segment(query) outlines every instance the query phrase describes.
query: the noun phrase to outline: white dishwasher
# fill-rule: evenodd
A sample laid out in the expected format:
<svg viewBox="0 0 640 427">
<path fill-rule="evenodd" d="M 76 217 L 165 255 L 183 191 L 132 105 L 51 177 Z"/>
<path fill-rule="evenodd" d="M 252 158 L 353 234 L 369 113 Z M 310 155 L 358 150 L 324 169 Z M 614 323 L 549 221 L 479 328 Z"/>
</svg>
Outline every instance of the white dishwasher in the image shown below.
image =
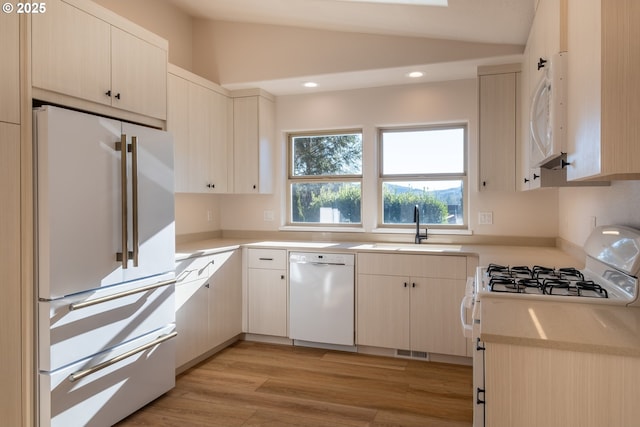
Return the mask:
<svg viewBox="0 0 640 427">
<path fill-rule="evenodd" d="M 325 253 L 291 252 L 289 257 L 290 265 L 289 278 L 290 282 L 289 309 L 289 334 L 295 345 L 315 345 L 319 346 L 323 344 L 354 347 L 354 307 L 355 303 L 354 274 L 355 258 L 353 254 Z"/>
</svg>

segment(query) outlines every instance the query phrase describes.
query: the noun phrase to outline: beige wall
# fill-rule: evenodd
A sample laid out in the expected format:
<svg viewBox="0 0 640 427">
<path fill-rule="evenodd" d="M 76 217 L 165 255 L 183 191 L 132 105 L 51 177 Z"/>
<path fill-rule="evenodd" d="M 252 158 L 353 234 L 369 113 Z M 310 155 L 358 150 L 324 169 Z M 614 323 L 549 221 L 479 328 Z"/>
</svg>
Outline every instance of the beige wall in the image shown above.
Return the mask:
<svg viewBox="0 0 640 427">
<path fill-rule="evenodd" d="M 591 230 L 594 216 L 596 225 L 608 225 L 613 224 L 624 225 L 640 229 L 640 181 L 616 181 L 609 187 L 597 187 L 565 188 L 560 190 L 559 197 L 559 236 L 564 239 L 582 247 Z"/>
<path fill-rule="evenodd" d="M 412 37 L 389 36 L 309 29 L 271 25 L 226 22 L 195 19 L 194 24 L 194 72 L 219 84 L 241 83 L 322 74 L 437 63 L 484 57 L 519 54 L 523 51 L 523 46 L 473 43 Z"/>
<path fill-rule="evenodd" d="M 192 30 L 193 19 L 187 14 L 177 8 L 169 2 L 154 0 L 93 0 L 97 3 L 107 8 L 169 41 L 169 62 L 191 71 L 193 63 L 192 58 L 192 47 L 193 43 Z"/>
<path fill-rule="evenodd" d="M 240 195 L 220 196 L 221 212 L 221 229 L 226 230 L 277 230 L 285 221 L 285 189 L 286 169 L 285 133 L 293 131 L 350 128 L 357 127 L 363 129 L 364 157 L 363 219 L 365 231 L 372 232 L 377 226 L 377 170 L 376 129 L 380 126 L 385 126 L 450 122 L 469 122 L 469 210 L 470 229 L 481 235 L 556 237 L 558 232 L 557 211 L 558 204 L 557 189 L 522 193 L 478 193 L 477 162 L 478 155 L 477 132 L 477 84 L 475 79 L 428 84 L 422 84 L 278 97 L 276 104 L 277 117 L 276 190 L 273 195 L 250 196 Z M 494 225 L 477 225 L 477 214 L 479 210 L 493 211 Z M 274 210 L 276 221 L 264 221 L 264 210 Z"/>
<path fill-rule="evenodd" d="M 181 235 L 216 231 L 220 230 L 220 212 L 218 200 L 216 196 L 205 194 L 184 194 L 178 193 L 175 198 L 176 234 Z"/>
</svg>

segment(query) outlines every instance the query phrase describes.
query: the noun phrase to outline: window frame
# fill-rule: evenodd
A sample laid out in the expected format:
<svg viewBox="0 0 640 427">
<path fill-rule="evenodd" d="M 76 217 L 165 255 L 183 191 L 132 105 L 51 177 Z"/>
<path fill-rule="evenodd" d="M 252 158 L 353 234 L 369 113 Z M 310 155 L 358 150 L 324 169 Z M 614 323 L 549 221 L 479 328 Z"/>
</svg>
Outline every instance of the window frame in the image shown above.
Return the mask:
<svg viewBox="0 0 640 427">
<path fill-rule="evenodd" d="M 421 181 L 425 182 L 434 181 L 462 180 L 462 203 L 463 209 L 462 224 L 428 224 L 429 228 L 449 230 L 465 230 L 469 228 L 468 215 L 468 196 L 469 192 L 468 175 L 468 123 L 464 122 L 453 122 L 455 123 L 402 126 L 390 126 L 378 128 L 378 180 L 377 184 L 378 212 L 377 228 L 383 229 L 400 228 L 404 229 L 415 228 L 415 223 L 410 224 L 384 223 L 384 211 L 383 184 L 390 182 Z M 437 173 L 383 174 L 384 150 L 383 135 L 387 132 L 414 132 L 436 130 L 448 130 L 451 129 L 463 129 L 463 171 L 459 173 Z M 426 224 L 421 221 L 421 226 Z"/>
<path fill-rule="evenodd" d="M 297 227 L 311 227 L 332 228 L 339 227 L 344 228 L 363 227 L 363 202 L 364 184 L 363 180 L 364 158 L 364 134 L 363 129 L 357 128 L 350 128 L 346 129 L 340 129 L 296 132 L 286 132 L 287 152 L 286 207 L 287 211 L 286 220 L 286 226 Z M 360 134 L 362 147 L 361 170 L 361 174 L 327 175 L 306 175 L 294 176 L 293 149 L 293 139 L 297 137 L 314 136 L 343 135 L 349 134 Z M 292 190 L 293 184 L 300 183 L 310 184 L 317 183 L 344 183 L 359 183 L 360 187 L 360 217 L 361 221 L 357 223 L 332 223 L 310 222 L 293 222 L 292 199 Z"/>
</svg>

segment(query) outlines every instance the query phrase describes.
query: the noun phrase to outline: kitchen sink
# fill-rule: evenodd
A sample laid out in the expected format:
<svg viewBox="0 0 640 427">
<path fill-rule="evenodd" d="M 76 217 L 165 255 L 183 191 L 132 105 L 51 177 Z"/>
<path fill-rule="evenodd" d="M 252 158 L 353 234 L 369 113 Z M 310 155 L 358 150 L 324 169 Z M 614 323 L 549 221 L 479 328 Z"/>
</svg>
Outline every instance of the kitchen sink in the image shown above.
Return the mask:
<svg viewBox="0 0 640 427">
<path fill-rule="evenodd" d="M 461 245 L 422 244 L 384 243 L 373 243 L 371 244 L 362 244 L 351 247 L 351 249 L 362 250 L 371 250 L 411 252 L 456 252 L 461 250 Z"/>
</svg>

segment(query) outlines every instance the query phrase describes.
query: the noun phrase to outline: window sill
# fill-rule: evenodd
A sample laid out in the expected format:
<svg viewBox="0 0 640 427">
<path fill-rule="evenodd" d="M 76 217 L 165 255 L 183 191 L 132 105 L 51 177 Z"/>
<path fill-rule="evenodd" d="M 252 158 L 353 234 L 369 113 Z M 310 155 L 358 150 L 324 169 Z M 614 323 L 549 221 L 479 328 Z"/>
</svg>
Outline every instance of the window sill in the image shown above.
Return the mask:
<svg viewBox="0 0 640 427">
<path fill-rule="evenodd" d="M 302 231 L 325 232 L 332 232 L 330 233 L 338 232 L 361 233 L 365 233 L 365 229 L 362 227 L 353 227 L 345 226 L 341 227 L 329 226 L 298 226 L 287 225 L 279 227 L 279 231 Z"/>
<path fill-rule="evenodd" d="M 428 228 L 428 235 L 473 235 L 473 231 L 466 229 L 456 229 L 434 228 Z M 383 234 L 406 234 L 415 235 L 415 228 L 411 229 L 403 228 L 388 228 L 376 228 L 372 230 L 372 233 Z M 421 226 L 420 231 L 423 232 L 425 227 Z"/>
</svg>

